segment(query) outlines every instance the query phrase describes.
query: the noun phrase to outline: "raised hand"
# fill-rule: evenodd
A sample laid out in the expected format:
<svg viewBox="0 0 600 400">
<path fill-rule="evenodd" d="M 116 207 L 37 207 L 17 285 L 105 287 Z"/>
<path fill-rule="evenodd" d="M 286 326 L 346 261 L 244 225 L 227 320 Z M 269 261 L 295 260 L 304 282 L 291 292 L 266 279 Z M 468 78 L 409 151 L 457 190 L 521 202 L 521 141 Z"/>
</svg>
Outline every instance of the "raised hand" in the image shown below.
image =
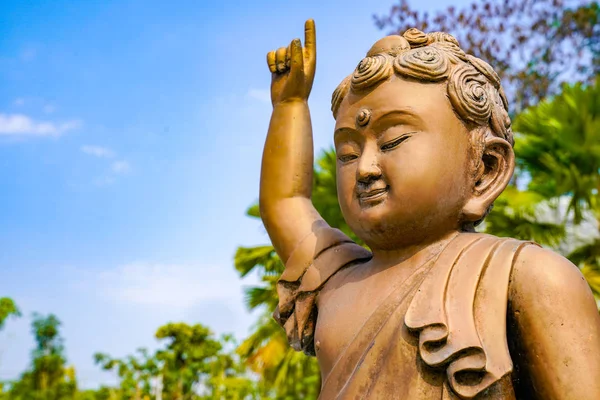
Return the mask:
<svg viewBox="0 0 600 400">
<path fill-rule="evenodd" d="M 283 47 L 275 51 L 272 51 L 267 54 L 267 61 L 269 68 L 272 73 L 271 94 L 271 98 L 273 105 L 284 102 L 296 100 L 305 101 L 308 99 L 313 83 L 316 64 L 316 38 L 314 21 L 311 19 L 306 21 L 305 26 L 305 48 L 302 47 L 300 39 L 294 39 L 287 48 Z"/>
</svg>

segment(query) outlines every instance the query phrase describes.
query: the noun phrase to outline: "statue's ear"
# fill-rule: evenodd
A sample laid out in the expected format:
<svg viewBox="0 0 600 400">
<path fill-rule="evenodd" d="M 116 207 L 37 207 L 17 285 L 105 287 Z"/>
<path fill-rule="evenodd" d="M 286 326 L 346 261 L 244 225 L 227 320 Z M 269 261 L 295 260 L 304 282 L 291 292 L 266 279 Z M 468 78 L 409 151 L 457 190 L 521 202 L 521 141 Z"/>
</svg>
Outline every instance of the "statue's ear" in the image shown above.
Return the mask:
<svg viewBox="0 0 600 400">
<path fill-rule="evenodd" d="M 489 208 L 497 197 L 501 194 L 508 184 L 513 174 L 515 166 L 514 156 L 514 152 L 511 145 L 504 139 L 497 137 L 487 137 L 484 142 L 484 150 L 482 154 L 482 159 L 477 170 L 471 195 L 463 209 L 463 221 L 468 222 L 475 222 L 481 220 L 486 214 Z"/>
</svg>

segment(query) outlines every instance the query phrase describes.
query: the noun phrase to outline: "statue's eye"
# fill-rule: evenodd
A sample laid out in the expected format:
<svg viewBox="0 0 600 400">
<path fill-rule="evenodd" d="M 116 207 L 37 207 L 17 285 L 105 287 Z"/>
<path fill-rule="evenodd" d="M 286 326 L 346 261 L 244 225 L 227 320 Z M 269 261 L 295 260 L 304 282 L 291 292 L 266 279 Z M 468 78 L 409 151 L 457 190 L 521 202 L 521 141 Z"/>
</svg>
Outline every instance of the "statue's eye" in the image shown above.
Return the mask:
<svg viewBox="0 0 600 400">
<path fill-rule="evenodd" d="M 358 158 L 359 157 L 355 154 L 346 154 L 338 156 L 338 160 L 341 161 L 343 163 L 349 162 Z"/>
<path fill-rule="evenodd" d="M 409 133 L 407 133 L 390 141 L 385 143 L 381 146 L 381 151 L 385 151 L 393 149 L 409 138 L 412 135 Z"/>
</svg>

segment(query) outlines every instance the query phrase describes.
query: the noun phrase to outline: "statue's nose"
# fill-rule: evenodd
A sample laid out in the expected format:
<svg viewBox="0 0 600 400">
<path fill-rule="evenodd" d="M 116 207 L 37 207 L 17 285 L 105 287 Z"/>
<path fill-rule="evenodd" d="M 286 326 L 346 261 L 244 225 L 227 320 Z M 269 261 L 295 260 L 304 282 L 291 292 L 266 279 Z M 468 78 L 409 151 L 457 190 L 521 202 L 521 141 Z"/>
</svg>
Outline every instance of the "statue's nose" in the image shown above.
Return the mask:
<svg viewBox="0 0 600 400">
<path fill-rule="evenodd" d="M 362 183 L 367 183 L 373 180 L 376 180 L 380 178 L 382 174 L 376 155 L 372 154 L 364 153 L 361 157 L 358 164 L 357 175 L 357 180 Z"/>
</svg>

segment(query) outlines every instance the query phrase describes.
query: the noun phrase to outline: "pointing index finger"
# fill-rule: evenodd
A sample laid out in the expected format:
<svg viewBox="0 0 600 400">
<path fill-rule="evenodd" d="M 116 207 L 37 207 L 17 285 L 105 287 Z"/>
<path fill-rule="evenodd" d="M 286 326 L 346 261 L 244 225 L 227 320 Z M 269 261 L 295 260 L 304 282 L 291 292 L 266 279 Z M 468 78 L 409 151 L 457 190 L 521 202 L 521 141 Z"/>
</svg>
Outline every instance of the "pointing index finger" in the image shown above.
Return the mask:
<svg viewBox="0 0 600 400">
<path fill-rule="evenodd" d="M 305 22 L 305 47 L 308 53 L 312 57 L 314 57 L 316 50 L 316 36 L 315 25 L 314 20 L 310 19 Z"/>
</svg>

